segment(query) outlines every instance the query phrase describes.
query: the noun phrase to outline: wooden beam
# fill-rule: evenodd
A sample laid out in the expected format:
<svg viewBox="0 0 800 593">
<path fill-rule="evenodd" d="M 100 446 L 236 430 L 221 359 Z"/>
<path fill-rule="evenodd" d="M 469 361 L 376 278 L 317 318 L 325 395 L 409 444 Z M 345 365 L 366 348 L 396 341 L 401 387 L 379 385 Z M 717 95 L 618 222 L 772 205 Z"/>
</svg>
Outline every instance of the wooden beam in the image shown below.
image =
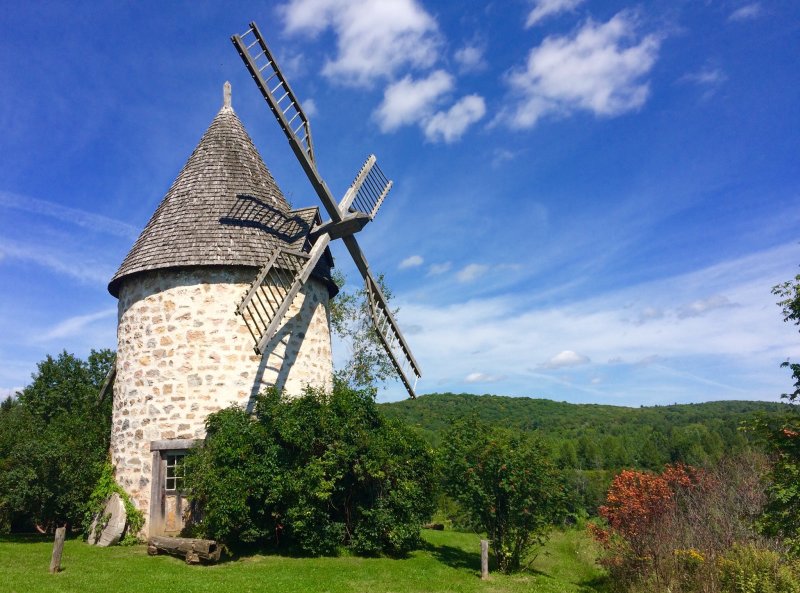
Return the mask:
<svg viewBox="0 0 800 593">
<path fill-rule="evenodd" d="M 187 564 L 197 564 L 201 562 L 214 563 L 219 561 L 221 553 L 221 548 L 216 541 L 212 540 L 185 538 L 180 538 L 161 536 L 154 536 L 149 538 L 148 543 L 148 555 L 154 555 L 164 553 L 185 558 Z"/>
</svg>

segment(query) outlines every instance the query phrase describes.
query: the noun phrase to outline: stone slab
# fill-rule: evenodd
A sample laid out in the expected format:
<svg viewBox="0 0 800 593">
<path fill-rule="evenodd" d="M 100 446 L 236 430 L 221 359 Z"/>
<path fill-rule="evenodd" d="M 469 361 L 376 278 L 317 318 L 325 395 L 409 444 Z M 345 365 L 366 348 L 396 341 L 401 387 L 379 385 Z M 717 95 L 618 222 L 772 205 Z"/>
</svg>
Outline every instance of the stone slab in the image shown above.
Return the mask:
<svg viewBox="0 0 800 593">
<path fill-rule="evenodd" d="M 113 493 L 106 503 L 103 510 L 95 516 L 90 527 L 90 531 L 88 541 L 89 544 L 104 547 L 115 545 L 119 542 L 125 530 L 127 519 L 124 503 L 119 494 Z M 102 521 L 105 525 L 100 531 L 97 527 Z"/>
</svg>

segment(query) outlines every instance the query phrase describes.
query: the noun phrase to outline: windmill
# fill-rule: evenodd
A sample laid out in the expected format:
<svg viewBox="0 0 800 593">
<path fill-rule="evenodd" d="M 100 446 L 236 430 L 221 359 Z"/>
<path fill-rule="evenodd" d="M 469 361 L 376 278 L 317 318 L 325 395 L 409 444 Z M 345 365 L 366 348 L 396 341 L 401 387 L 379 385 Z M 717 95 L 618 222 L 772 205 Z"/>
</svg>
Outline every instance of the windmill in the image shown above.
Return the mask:
<svg viewBox="0 0 800 593">
<path fill-rule="evenodd" d="M 341 200 L 337 203 L 317 168 L 309 121 L 256 24 L 252 21 L 244 34 L 231 36 L 233 43 L 275 118 L 329 216 L 330 220 L 316 226 L 308 236 L 313 243 L 308 252 L 278 246 L 273 250 L 237 308 L 237 313 L 242 316 L 255 342 L 255 351 L 260 354 L 279 329 L 293 301 L 308 279 L 331 241 L 339 239 L 344 243 L 364 281 L 371 319 L 379 339 L 410 396 L 415 398 L 415 387 L 421 372 L 354 235 L 373 219 L 393 185 L 378 167 L 374 154 L 369 156 Z"/>
</svg>

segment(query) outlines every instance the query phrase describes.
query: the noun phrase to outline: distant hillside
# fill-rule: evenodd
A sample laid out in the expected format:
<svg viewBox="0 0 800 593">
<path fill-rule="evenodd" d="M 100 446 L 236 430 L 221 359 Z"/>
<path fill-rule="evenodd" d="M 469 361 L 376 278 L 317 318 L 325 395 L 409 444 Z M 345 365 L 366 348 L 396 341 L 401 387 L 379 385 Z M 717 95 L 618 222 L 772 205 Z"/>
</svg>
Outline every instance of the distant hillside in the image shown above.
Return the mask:
<svg viewBox="0 0 800 593">
<path fill-rule="evenodd" d="M 438 444 L 443 433 L 453 420 L 472 414 L 489 423 L 523 431 L 535 431 L 548 441 L 560 465 L 580 469 L 610 469 L 626 467 L 660 468 L 665 463 L 679 461 L 696 464 L 702 464 L 719 457 L 723 452 L 739 450 L 748 446 L 748 438 L 739 428 L 741 422 L 751 418 L 757 413 L 782 414 L 788 406 L 780 403 L 747 401 L 728 401 L 635 408 L 592 404 L 578 404 L 520 397 L 444 393 L 425 395 L 413 400 L 382 404 L 381 409 L 389 416 L 401 419 L 417 427 L 432 444 Z"/>
</svg>

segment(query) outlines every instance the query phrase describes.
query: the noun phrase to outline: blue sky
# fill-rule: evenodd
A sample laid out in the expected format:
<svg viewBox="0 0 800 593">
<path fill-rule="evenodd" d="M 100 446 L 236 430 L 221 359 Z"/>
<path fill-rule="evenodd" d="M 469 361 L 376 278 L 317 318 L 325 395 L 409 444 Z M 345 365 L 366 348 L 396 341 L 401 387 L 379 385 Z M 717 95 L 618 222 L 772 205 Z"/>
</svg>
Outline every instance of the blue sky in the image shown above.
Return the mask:
<svg viewBox="0 0 800 593">
<path fill-rule="evenodd" d="M 800 6 L 791 1 L 687 1 L 511 0 L 475 3 L 413 0 L 292 0 L 281 2 L 12 3 L 4 8 L 0 37 L 0 396 L 27 384 L 38 360 L 64 349 L 84 357 L 90 348 L 115 347 L 116 300 L 106 292 L 107 283 L 220 107 L 224 80 L 233 84 L 233 105 L 290 202 L 299 208 L 318 202 L 228 38 L 256 20 L 312 120 L 318 165 L 334 195 L 342 195 L 366 156 L 373 151 L 395 185 L 380 213 L 358 236 L 374 270 L 384 272 L 400 309 L 399 320 L 425 373 L 418 390 L 491 393 L 632 406 L 727 399 L 777 399 L 790 383 L 779 362 L 800 357 L 797 329 L 782 323 L 770 287 L 798 273 L 800 213 Z M 352 284 L 359 280 L 345 250 L 333 251 Z M 399 382 L 382 389 L 381 401 L 405 397 Z"/>
</svg>

